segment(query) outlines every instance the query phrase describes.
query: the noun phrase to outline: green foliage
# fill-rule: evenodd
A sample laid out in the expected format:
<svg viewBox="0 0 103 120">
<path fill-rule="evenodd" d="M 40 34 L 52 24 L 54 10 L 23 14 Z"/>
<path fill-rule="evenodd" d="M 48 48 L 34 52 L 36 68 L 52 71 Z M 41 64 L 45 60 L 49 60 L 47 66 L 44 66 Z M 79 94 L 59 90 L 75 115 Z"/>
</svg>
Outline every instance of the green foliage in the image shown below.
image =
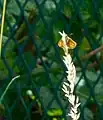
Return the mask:
<svg viewBox="0 0 103 120">
<path fill-rule="evenodd" d="M 22 13 L 15 0 L 9 0 L 8 2 L 6 14 L 6 18 L 10 23 L 12 28 L 16 22 L 16 27 L 15 32 L 11 35 L 13 36 L 7 44 L 5 49 L 6 43 L 11 34 L 11 30 L 8 25 L 6 20 L 5 22 L 3 38 L 3 50 L 6 61 L 9 66 L 12 70 L 14 75 L 20 74 L 21 76 L 19 80 L 19 85 L 20 83 L 22 94 L 23 92 L 22 98 L 27 88 L 27 86 L 29 90 L 28 80 L 30 78 L 32 79 L 32 83 L 36 85 L 37 88 L 45 87 L 45 90 L 43 91 L 44 99 L 44 104 L 49 103 L 52 97 L 52 93 L 47 93 L 51 96 L 48 100 L 45 95 L 48 91 L 52 89 L 52 87 L 48 78 L 48 75 L 52 83 L 55 87 L 63 81 L 61 79 L 64 74 L 61 62 L 58 60 L 56 48 L 60 51 L 60 54 L 63 54 L 57 46 L 57 42 L 60 40 L 60 36 L 58 32 L 63 30 L 70 36 L 71 32 L 73 34 L 72 39 L 77 42 L 77 48 L 74 50 L 77 56 L 81 59 L 81 57 L 87 54 L 95 48 L 99 47 L 103 42 L 103 37 L 99 40 L 103 30 L 103 26 L 102 22 L 103 16 L 103 12 L 102 0 L 100 0 L 96 3 L 97 7 L 92 4 L 96 2 L 88 0 L 83 1 L 79 1 L 73 0 L 74 1 L 66 0 L 62 5 L 60 0 L 56 1 L 57 5 L 53 0 L 43 2 L 43 0 L 39 1 L 40 9 L 33 0 L 29 0 L 29 1 L 25 6 Z M 95 86 L 96 81 L 100 71 L 98 68 L 96 69 L 93 67 L 91 70 L 87 69 L 86 71 L 81 68 L 80 61 L 79 63 L 75 57 L 76 69 L 80 71 L 76 74 L 78 79 L 82 76 L 82 70 L 87 78 L 83 77 L 78 84 L 77 88 L 77 92 L 83 101 L 83 104 L 90 94 L 90 88 L 88 88 L 87 81 L 92 87 L 92 88 L 96 94 L 96 98 L 100 104 L 103 100 L 102 95 L 103 92 L 102 87 L 102 81 Z M 24 60 L 24 63 L 19 54 L 13 49 L 16 47 L 21 46 L 21 48 L 25 47 L 25 43 L 27 46 L 32 39 L 28 37 L 29 33 L 33 35 L 35 43 L 37 44 L 33 52 L 30 50 L 22 52 L 22 56 Z M 18 99 L 17 89 L 15 89 L 15 82 L 8 92 L 4 102 L 5 104 L 8 103 L 7 107 L 11 107 L 15 102 L 14 98 Z M 23 18 L 17 25 L 18 20 L 22 17 L 22 14 L 24 10 L 24 15 L 27 20 L 30 13 L 34 8 L 37 13 L 36 18 L 32 24 L 28 23 L 32 30 L 30 32 L 26 24 Z M 17 112 L 16 110 L 20 107 L 23 114 L 19 113 L 21 117 L 20 119 L 22 120 L 25 115 L 26 111 L 22 102 L 22 100 L 18 100 L 15 106 L 12 110 L 13 112 L 16 111 L 13 115 L 15 120 L 16 120 Z M 0 60 L 0 81 L 2 81 L 9 76 L 9 72 L 3 61 L 4 60 Z M 94 62 L 95 61 L 95 58 L 81 61 L 82 67 L 84 67 Z M 19 41 L 17 46 L 14 42 L 13 37 L 16 38 L 17 34 L 23 33 L 21 39 L 15 39 Z M 58 114 L 62 112 L 60 108 L 57 109 L 56 107 L 57 103 L 53 103 L 55 104 L 52 108 L 57 110 L 52 112 Z M 47 60 L 43 60 L 47 69 L 46 71 L 43 64 L 40 60 L 40 56 L 45 57 Z M 25 5 L 24 4 L 25 0 L 20 0 L 21 6 Z M 99 61 L 101 59 L 102 53 L 100 53 Z M 30 100 L 23 100 L 27 103 Z M 38 64 L 38 61 L 42 63 Z M 99 70 L 97 74 L 97 69 Z M 7 114 L 9 112 L 6 110 Z M 23 29 L 24 27 L 24 31 L 22 31 Z M 101 79 L 98 81 L 101 81 L 102 77 Z"/>
</svg>

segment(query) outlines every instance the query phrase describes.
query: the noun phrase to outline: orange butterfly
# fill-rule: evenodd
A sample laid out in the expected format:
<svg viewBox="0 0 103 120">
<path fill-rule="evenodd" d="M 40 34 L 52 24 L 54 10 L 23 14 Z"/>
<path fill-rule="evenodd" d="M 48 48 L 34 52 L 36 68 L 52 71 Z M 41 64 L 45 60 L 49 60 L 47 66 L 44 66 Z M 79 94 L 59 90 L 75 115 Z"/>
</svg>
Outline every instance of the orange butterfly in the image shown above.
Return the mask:
<svg viewBox="0 0 103 120">
<path fill-rule="evenodd" d="M 77 43 L 70 38 L 71 37 L 65 36 L 66 45 L 67 45 L 69 49 L 74 49 L 76 47 Z M 65 45 L 63 40 L 61 40 L 58 42 L 58 46 L 62 48 L 65 46 L 63 45 Z"/>
</svg>

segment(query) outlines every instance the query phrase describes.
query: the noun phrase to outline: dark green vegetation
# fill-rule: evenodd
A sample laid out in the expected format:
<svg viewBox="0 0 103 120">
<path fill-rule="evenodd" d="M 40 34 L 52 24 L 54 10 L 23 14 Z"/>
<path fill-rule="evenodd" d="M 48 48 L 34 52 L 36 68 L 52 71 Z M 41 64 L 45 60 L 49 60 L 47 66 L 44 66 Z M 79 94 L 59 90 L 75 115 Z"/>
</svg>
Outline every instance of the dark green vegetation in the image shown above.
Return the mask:
<svg viewBox="0 0 103 120">
<path fill-rule="evenodd" d="M 60 39 L 59 31 L 65 31 L 68 35 L 73 34 L 71 37 L 73 40 L 77 42 L 77 46 L 74 50 L 69 52 L 72 54 L 74 63 L 76 67 L 77 72 L 77 76 L 76 93 L 80 96 L 81 104 L 81 119 L 92 120 L 99 120 L 103 119 L 102 113 L 103 109 L 103 104 L 102 106 L 103 98 L 103 56 L 102 52 L 103 44 L 102 46 L 103 40 L 103 21 L 103 1 L 101 0 L 62 0 L 8 0 L 7 4 L 6 15 L 4 30 L 3 38 L 2 57 L 0 60 L 0 96 L 12 78 L 17 75 L 20 75 L 20 78 L 11 85 L 5 96 L 2 104 L 4 104 L 0 106 L 0 116 L 7 117 L 8 120 L 38 120 L 42 119 L 46 120 L 50 120 L 54 118 L 58 120 L 67 119 L 68 106 L 67 101 L 63 97 L 62 93 L 61 88 L 62 83 L 66 75 L 65 72 L 66 69 L 62 61 L 63 52 L 59 47 L 58 49 L 57 43 Z M 26 93 L 28 89 L 32 90 L 35 97 L 35 99 L 31 99 Z M 0 14 L 2 14 L 2 2 L 0 2 Z"/>
</svg>

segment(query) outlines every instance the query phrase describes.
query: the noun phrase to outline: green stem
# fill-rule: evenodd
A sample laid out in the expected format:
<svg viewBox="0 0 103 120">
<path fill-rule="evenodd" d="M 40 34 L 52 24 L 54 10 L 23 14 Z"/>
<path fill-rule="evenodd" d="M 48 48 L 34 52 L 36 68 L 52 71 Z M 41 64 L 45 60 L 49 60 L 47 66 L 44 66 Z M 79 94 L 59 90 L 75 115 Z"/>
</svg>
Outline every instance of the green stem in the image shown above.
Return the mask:
<svg viewBox="0 0 103 120">
<path fill-rule="evenodd" d="M 2 44 L 3 32 L 5 17 L 6 7 L 7 0 L 4 0 L 3 8 L 2 19 L 1 27 L 0 40 L 0 56 L 1 58 L 1 54 Z"/>
<path fill-rule="evenodd" d="M 15 77 L 14 77 L 7 86 L 0 98 L 0 103 L 1 103 L 6 93 L 10 86 L 13 82 L 14 80 L 20 77 L 20 75 L 19 75 Z"/>
</svg>

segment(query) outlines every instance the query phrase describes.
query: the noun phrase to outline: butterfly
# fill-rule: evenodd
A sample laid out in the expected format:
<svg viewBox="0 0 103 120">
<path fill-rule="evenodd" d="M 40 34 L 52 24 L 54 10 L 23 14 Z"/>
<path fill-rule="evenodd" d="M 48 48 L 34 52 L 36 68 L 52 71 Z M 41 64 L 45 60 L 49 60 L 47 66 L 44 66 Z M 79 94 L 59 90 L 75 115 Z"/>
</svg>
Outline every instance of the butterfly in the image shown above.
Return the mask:
<svg viewBox="0 0 103 120">
<path fill-rule="evenodd" d="M 76 47 L 77 43 L 70 38 L 71 37 L 65 36 L 65 41 L 68 48 L 69 49 L 74 49 Z M 62 39 L 58 42 L 58 46 L 62 48 L 65 47 L 65 44 L 63 40 Z"/>
</svg>

